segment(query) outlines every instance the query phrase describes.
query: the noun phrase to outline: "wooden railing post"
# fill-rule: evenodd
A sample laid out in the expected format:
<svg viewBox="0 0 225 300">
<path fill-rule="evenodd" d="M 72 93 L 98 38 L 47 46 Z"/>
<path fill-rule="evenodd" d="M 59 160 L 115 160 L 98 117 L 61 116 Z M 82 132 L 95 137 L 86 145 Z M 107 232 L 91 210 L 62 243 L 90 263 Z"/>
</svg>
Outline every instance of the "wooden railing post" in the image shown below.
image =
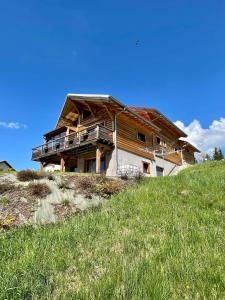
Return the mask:
<svg viewBox="0 0 225 300">
<path fill-rule="evenodd" d="M 96 131 L 96 137 L 98 140 L 99 136 L 99 124 L 97 124 Z"/>
</svg>

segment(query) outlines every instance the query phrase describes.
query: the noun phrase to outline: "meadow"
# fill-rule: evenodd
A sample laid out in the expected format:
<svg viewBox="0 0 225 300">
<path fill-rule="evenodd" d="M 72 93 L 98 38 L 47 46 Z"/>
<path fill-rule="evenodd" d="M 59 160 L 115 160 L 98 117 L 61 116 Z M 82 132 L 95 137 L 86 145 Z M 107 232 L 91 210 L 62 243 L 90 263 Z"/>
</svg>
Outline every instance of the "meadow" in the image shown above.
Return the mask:
<svg viewBox="0 0 225 300">
<path fill-rule="evenodd" d="M 225 239 L 225 161 L 207 163 L 188 168 L 176 176 L 155 178 L 145 178 L 138 186 L 132 187 L 114 196 L 107 202 L 95 208 L 90 209 L 65 221 L 37 227 L 26 226 L 0 233 L 0 299 L 184 299 L 225 299 L 225 257 L 224 253 Z"/>
</svg>

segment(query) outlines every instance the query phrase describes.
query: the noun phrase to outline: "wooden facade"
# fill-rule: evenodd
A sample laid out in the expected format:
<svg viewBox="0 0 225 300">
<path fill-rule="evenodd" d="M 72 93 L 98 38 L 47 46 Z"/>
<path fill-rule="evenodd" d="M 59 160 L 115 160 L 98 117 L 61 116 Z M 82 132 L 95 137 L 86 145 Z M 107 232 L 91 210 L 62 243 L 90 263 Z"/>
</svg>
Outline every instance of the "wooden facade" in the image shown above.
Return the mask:
<svg viewBox="0 0 225 300">
<path fill-rule="evenodd" d="M 33 148 L 32 153 L 32 160 L 41 162 L 41 170 L 48 164 L 60 164 L 62 171 L 70 171 L 75 170 L 85 172 L 107 173 L 108 168 L 118 169 L 118 153 L 119 149 L 129 156 L 129 152 L 133 155 L 131 159 L 135 160 L 134 156 L 143 160 L 154 161 L 157 156 L 176 165 L 182 165 L 184 160 L 193 164 L 194 158 L 194 152 L 199 151 L 195 148 L 189 147 L 187 152 L 187 142 L 183 145 L 179 138 L 187 136 L 170 121 L 158 111 L 149 108 L 131 107 L 125 106 L 111 96 L 103 95 L 87 95 L 69 94 L 67 97 L 55 129 L 43 135 L 45 142 L 41 146 Z M 152 169 L 152 167 L 148 167 L 145 161 L 144 171 Z M 123 157 L 120 157 L 120 161 L 123 161 Z"/>
</svg>

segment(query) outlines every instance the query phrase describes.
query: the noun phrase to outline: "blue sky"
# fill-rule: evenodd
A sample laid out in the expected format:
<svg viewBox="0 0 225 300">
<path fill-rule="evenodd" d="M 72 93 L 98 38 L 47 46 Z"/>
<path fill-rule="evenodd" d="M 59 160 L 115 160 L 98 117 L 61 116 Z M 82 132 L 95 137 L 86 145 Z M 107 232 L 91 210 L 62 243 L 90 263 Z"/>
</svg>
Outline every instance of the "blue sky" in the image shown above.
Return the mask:
<svg viewBox="0 0 225 300">
<path fill-rule="evenodd" d="M 219 123 L 217 127 L 225 130 L 225 105 L 225 17 L 225 1 L 172 0 L 168 1 L 105 1 L 66 1 L 51 0 L 39 1 L 27 0 L 14 1 L 1 1 L 0 14 L 0 134 L 1 140 L 0 159 L 6 159 L 18 169 L 38 167 L 30 159 L 32 147 L 42 143 L 42 134 L 53 129 L 67 93 L 96 93 L 111 94 L 126 104 L 135 105 L 143 105 L 157 108 L 174 121 L 178 120 L 189 130 L 196 119 L 207 140 L 214 121 Z M 27 125 L 20 128 L 8 128 L 11 121 Z M 225 143 L 222 134 L 217 143 Z M 137 39 L 141 43 L 136 46 Z"/>
</svg>

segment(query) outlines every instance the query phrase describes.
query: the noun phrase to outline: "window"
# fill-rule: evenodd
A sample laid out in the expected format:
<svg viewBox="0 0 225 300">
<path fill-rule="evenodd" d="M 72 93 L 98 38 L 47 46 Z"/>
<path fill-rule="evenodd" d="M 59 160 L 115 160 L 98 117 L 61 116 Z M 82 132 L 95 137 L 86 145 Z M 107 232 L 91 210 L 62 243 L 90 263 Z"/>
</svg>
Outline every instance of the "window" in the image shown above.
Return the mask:
<svg viewBox="0 0 225 300">
<path fill-rule="evenodd" d="M 146 174 L 150 174 L 150 164 L 146 162 L 143 162 L 143 173 Z"/>
<path fill-rule="evenodd" d="M 143 142 L 147 141 L 146 140 L 146 139 L 145 135 L 139 132 L 137 134 L 137 139 Z"/>
<path fill-rule="evenodd" d="M 85 119 L 86 119 L 90 117 L 91 115 L 91 111 L 87 110 L 84 110 L 82 115 L 84 120 Z"/>
<path fill-rule="evenodd" d="M 156 167 L 156 175 L 159 176 L 164 176 L 164 168 L 157 166 Z"/>
<path fill-rule="evenodd" d="M 156 142 L 159 146 L 160 145 L 164 147 L 167 147 L 167 142 L 165 140 L 161 140 L 161 138 L 160 137 L 156 137 Z"/>
</svg>

